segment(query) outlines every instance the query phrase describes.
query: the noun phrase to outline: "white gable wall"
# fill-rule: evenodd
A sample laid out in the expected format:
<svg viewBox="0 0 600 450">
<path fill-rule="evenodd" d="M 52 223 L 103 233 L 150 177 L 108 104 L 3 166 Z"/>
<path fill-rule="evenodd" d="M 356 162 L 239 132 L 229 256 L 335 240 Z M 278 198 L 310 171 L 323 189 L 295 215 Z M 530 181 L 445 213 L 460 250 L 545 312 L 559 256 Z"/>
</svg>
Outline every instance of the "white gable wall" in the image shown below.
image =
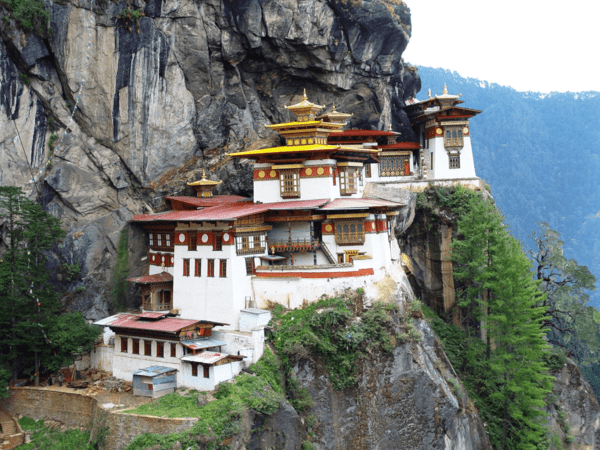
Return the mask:
<svg viewBox="0 0 600 450">
<path fill-rule="evenodd" d="M 464 145 L 460 151 L 460 169 L 449 169 L 449 155 L 444 145 L 444 137 L 438 137 L 429 139 L 429 154 L 433 153 L 433 170 L 430 169 L 431 158 L 426 149 L 425 158 L 428 170 L 428 179 L 447 179 L 470 178 L 476 177 L 470 137 L 464 135 L 463 140 Z"/>
</svg>

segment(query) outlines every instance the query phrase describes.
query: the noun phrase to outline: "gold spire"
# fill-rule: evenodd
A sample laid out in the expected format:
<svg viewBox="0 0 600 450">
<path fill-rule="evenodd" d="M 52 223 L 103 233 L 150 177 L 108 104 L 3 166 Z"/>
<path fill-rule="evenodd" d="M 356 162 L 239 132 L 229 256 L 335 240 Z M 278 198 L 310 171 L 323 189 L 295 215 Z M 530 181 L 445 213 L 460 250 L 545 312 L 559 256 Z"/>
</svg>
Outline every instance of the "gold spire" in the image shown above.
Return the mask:
<svg viewBox="0 0 600 450">
<path fill-rule="evenodd" d="M 428 91 L 428 97 L 431 98 L 432 98 L 431 92 L 431 88 L 429 88 Z"/>
<path fill-rule="evenodd" d="M 443 94 L 446 95 L 448 94 L 448 92 L 446 84 L 444 82 L 444 85 Z"/>
<path fill-rule="evenodd" d="M 206 179 L 206 173 L 204 168 L 201 180 L 190 183 L 189 181 L 186 185 L 191 186 L 197 191 L 197 197 L 212 197 L 212 192 L 214 188 L 218 185 L 222 183 L 222 180 L 218 181 L 214 181 Z"/>
<path fill-rule="evenodd" d="M 324 106 L 315 104 L 309 101 L 306 94 L 306 90 L 304 88 L 302 97 L 302 101 L 296 104 L 284 107 L 289 110 L 298 116 L 298 121 L 301 122 L 307 121 L 314 120 L 314 116 L 316 112 L 324 108 Z"/>
</svg>

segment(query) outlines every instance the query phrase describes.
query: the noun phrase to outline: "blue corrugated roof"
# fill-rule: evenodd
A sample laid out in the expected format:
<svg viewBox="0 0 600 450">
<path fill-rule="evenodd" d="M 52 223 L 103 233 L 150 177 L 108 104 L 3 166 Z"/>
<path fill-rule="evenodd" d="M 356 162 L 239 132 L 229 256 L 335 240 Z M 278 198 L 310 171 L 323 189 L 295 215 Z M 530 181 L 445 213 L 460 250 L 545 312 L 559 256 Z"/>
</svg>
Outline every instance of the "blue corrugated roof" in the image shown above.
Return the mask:
<svg viewBox="0 0 600 450">
<path fill-rule="evenodd" d="M 147 376 L 152 377 L 164 374 L 165 373 L 178 370 L 172 367 L 158 366 L 151 366 L 149 367 L 140 369 L 134 372 L 133 375 Z"/>
<path fill-rule="evenodd" d="M 223 346 L 227 345 L 226 342 L 221 341 L 214 339 L 195 339 L 193 340 L 181 341 L 181 344 L 193 350 L 198 350 L 208 348 Z"/>
</svg>

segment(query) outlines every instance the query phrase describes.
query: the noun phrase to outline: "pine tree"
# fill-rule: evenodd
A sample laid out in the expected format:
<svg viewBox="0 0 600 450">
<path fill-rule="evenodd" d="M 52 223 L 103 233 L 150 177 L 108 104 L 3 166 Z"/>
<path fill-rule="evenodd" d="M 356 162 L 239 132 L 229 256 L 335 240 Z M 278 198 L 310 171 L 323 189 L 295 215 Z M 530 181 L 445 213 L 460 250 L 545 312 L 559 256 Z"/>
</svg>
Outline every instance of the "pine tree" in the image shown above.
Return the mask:
<svg viewBox="0 0 600 450">
<path fill-rule="evenodd" d="M 549 348 L 543 338 L 544 332 L 541 327 L 546 308 L 538 305 L 543 301 L 543 297 L 536 284 L 531 278 L 529 261 L 517 241 L 508 234 L 498 241 L 494 250 L 493 273 L 489 274 L 484 284 L 490 295 L 486 325 L 488 334 L 495 347 L 490 363 L 490 380 L 494 386 L 495 391 L 491 396 L 491 400 L 502 403 L 502 449 L 528 449 L 535 450 L 546 433 L 541 420 L 545 414 L 539 409 L 545 406 L 545 398 L 552 388 L 552 378 L 548 374 L 543 357 Z"/>
<path fill-rule="evenodd" d="M 545 311 L 544 298 L 532 278 L 529 261 L 517 241 L 511 237 L 503 223 L 503 217 L 490 201 L 485 201 L 480 197 L 472 197 L 458 221 L 458 238 L 452 245 L 452 255 L 460 305 L 465 316 L 463 323 L 467 336 L 461 371 L 464 377 L 472 377 L 474 370 L 481 379 L 469 379 L 469 385 L 477 387 L 476 397 L 480 407 L 490 419 L 490 437 L 495 447 L 502 449 L 536 449 L 546 432 L 542 425 L 544 399 L 553 386 L 543 359 L 548 349 L 542 328 Z M 469 349 L 470 335 L 478 335 L 485 339 L 486 345 L 484 360 L 472 361 L 468 359 L 478 354 L 477 346 Z"/>
<path fill-rule="evenodd" d="M 20 370 L 34 376 L 36 385 L 39 385 L 39 374 L 42 367 L 56 369 L 58 365 L 68 362 L 72 352 L 82 347 L 89 349 L 99 332 L 86 324 L 81 315 L 59 316 L 60 302 L 59 295 L 51 284 L 46 266 L 48 252 L 65 234 L 60 225 L 60 221 L 44 211 L 40 205 L 23 196 L 20 189 L 12 187 L 0 187 L 0 219 L 4 219 L 6 232 L 6 247 L 0 263 L 0 355 L 3 361 L 12 372 L 13 383 L 17 381 L 17 376 Z M 73 339 L 66 339 L 73 344 L 62 348 L 51 341 L 54 335 L 61 336 L 61 325 L 64 332 L 65 319 L 69 320 L 70 332 Z"/>
</svg>

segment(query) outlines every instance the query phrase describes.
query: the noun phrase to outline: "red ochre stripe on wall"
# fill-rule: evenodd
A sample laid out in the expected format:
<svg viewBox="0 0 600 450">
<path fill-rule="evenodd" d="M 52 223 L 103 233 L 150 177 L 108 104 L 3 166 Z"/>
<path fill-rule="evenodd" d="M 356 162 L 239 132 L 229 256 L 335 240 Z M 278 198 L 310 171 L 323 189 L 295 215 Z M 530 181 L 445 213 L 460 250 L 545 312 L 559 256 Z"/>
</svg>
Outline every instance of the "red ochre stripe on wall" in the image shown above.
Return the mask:
<svg viewBox="0 0 600 450">
<path fill-rule="evenodd" d="M 352 277 L 374 275 L 374 272 L 372 268 L 360 269 L 355 271 L 343 272 L 268 272 L 266 273 L 257 271 L 256 275 L 257 277 L 288 278 L 335 278 Z"/>
</svg>

